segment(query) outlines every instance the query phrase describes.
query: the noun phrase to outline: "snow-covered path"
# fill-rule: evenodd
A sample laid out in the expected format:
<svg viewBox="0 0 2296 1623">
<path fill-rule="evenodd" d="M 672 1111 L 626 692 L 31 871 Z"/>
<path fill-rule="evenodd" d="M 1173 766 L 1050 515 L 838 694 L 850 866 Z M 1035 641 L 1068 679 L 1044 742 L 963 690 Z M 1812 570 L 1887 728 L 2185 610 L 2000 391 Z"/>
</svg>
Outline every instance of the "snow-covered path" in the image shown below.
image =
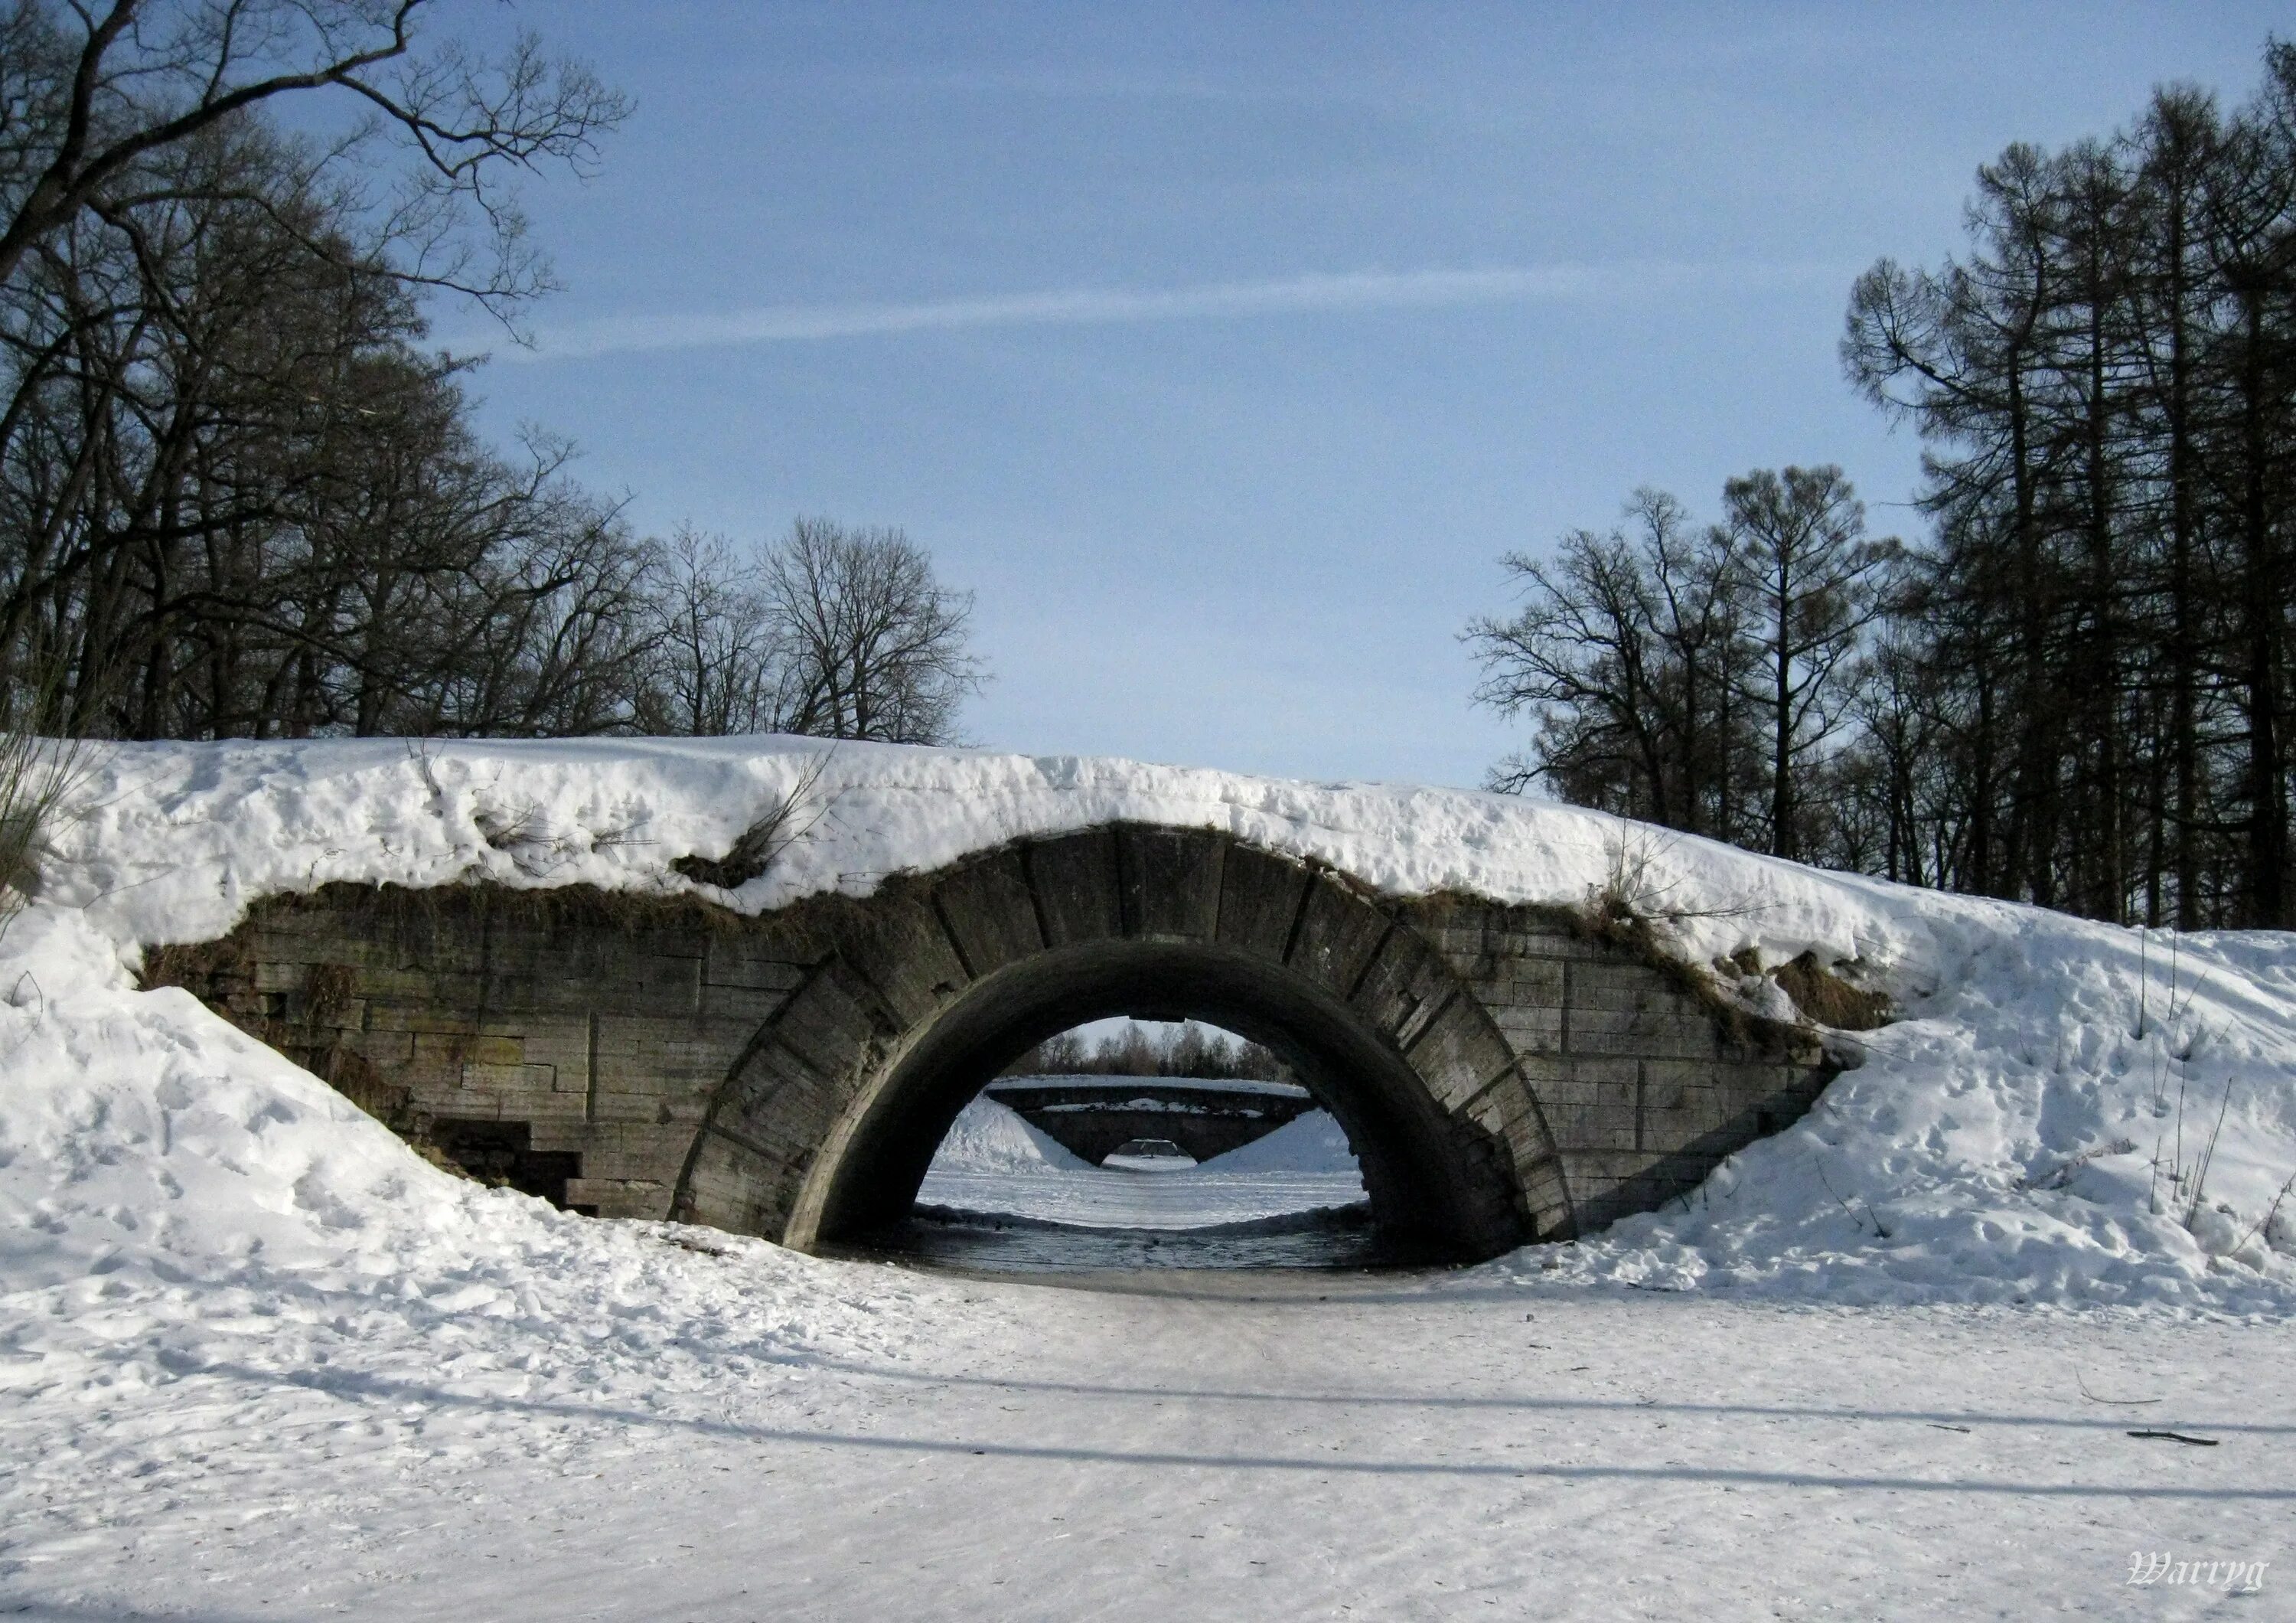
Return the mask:
<svg viewBox="0 0 2296 1623">
<path fill-rule="evenodd" d="M 17 1427 L 5 1440 L 47 1493 L 44 1530 L 19 1523 L 0 1586 L 0 1610 L 47 1618 L 355 1616 L 365 1619 L 1109 1619 L 1590 1617 L 2286 1617 L 2295 1561 L 2296 1326 L 1990 1308 L 1839 1308 L 1520 1285 L 1488 1271 L 1440 1277 L 1160 1274 L 1072 1283 L 940 1281 L 891 1294 L 946 1329 L 866 1356 L 810 1355 L 728 1375 L 697 1405 L 460 1396 L 452 1380 L 215 1371 L 91 1405 L 86 1449 Z M 2133 1552 L 2267 1563 L 2259 1594 L 2127 1583 Z M 2128 1438 L 2136 1427 L 2218 1438 L 2215 1448 Z M 884 1295 L 855 1263 L 854 1298 Z"/>
</svg>

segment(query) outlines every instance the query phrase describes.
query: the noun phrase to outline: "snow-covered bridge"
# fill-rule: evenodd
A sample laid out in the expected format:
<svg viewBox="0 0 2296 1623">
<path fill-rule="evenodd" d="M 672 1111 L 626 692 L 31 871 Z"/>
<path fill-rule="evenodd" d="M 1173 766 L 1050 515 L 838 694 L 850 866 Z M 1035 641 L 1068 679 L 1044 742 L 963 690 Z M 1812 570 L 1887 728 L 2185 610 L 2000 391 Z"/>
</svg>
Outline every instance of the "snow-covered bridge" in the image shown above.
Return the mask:
<svg viewBox="0 0 2296 1623">
<path fill-rule="evenodd" d="M 1677 967 L 1566 910 L 1449 894 L 1383 895 L 1366 877 L 1210 828 L 1129 820 L 1004 842 L 922 872 L 896 872 L 862 894 L 810 894 L 750 914 L 708 899 L 571 887 L 327 886 L 258 902 L 225 940 L 156 954 L 152 976 L 185 985 L 374 1111 L 438 1142 L 494 1154 L 505 1175 L 572 1206 L 609 1215 L 679 1217 L 809 1248 L 900 1215 L 956 1111 L 1019 1054 L 1050 1034 L 1104 1015 L 1202 1018 L 1273 1047 L 1347 1130 L 1379 1221 L 1468 1256 L 1576 1232 L 1692 1189 L 1725 1154 L 1801 1115 L 1833 1072 L 1811 1033 L 1718 1004 Z"/>
<path fill-rule="evenodd" d="M 1023 1075 L 991 1083 L 987 1093 L 1071 1153 L 1095 1165 L 1132 1140 L 1167 1140 L 1200 1163 L 1253 1142 L 1316 1108 L 1307 1090 L 1284 1083 L 1155 1077 Z"/>
</svg>

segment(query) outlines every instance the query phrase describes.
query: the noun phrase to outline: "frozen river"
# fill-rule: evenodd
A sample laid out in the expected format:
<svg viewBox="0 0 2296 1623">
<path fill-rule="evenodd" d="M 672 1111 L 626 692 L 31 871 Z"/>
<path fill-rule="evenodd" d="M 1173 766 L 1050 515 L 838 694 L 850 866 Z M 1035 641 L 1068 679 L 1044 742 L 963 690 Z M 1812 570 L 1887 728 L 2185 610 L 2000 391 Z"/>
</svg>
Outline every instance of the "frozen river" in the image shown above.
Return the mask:
<svg viewBox="0 0 2296 1623">
<path fill-rule="evenodd" d="M 912 1217 L 872 1237 L 857 1252 L 991 1272 L 1059 1272 L 1142 1268 L 1372 1267 L 1415 1261 L 1373 1225 L 1360 1181 L 1354 1173 L 1221 1173 L 1201 1168 L 1153 1172 L 1090 1169 L 1047 1173 L 939 1172 L 929 1176 Z"/>
<path fill-rule="evenodd" d="M 1318 1111 L 1213 1162 L 1155 1169 L 1090 1166 L 1067 1155 L 1004 1108 L 983 1100 L 967 1110 L 929 1172 L 911 1217 L 848 1248 L 848 1254 L 893 1257 L 987 1272 L 1044 1273 L 1144 1268 L 1355 1268 L 1399 1265 L 1422 1260 L 1374 1227 L 1360 1174 L 1334 1123 Z"/>
</svg>

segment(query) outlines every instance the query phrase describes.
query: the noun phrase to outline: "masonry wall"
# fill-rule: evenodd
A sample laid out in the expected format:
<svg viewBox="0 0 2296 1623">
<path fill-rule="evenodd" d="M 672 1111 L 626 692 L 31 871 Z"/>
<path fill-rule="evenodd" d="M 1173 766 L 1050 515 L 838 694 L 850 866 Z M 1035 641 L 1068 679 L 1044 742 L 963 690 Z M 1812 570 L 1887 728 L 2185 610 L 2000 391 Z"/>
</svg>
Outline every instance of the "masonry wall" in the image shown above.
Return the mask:
<svg viewBox="0 0 2296 1623">
<path fill-rule="evenodd" d="M 473 1137 L 466 1124 L 525 1125 L 528 1155 L 576 1157 L 564 1203 L 608 1216 L 664 1217 L 709 1095 L 804 973 L 812 954 L 795 934 L 696 904 L 668 907 L 472 890 L 406 894 L 333 886 L 314 896 L 264 904 L 226 944 L 156 955 L 156 978 L 179 981 L 403 1131 L 453 1147 Z"/>
<path fill-rule="evenodd" d="M 1516 1054 L 1520 1070 L 1541 1105 L 1565 1170 L 1579 1231 L 1587 1232 L 1692 1190 L 1730 1152 L 1785 1126 L 1806 1112 L 1834 1073 L 1815 1036 L 1742 1026 L 1735 1030 L 1675 974 L 1601 943 L 1546 910 L 1464 902 L 1411 907 L 1414 921 L 1470 985 Z"/>
<path fill-rule="evenodd" d="M 755 920 L 696 902 L 471 888 L 409 893 L 339 886 L 262 904 L 227 942 L 154 954 L 152 979 L 183 984 L 420 1142 L 425 1136 L 470 1166 L 472 1145 L 488 1146 L 501 1175 L 582 1210 L 629 1217 L 665 1217 L 711 1097 L 829 950 L 805 907 Z M 1537 910 L 1453 901 L 1388 904 L 1389 914 L 1433 948 L 1497 1026 L 1560 1156 L 1576 1229 L 1584 1232 L 1694 1187 L 1725 1154 L 1801 1115 L 1831 1076 L 1813 1040 L 1733 1029 L 1671 974 Z M 964 889 L 943 887 L 940 909 Z"/>
</svg>

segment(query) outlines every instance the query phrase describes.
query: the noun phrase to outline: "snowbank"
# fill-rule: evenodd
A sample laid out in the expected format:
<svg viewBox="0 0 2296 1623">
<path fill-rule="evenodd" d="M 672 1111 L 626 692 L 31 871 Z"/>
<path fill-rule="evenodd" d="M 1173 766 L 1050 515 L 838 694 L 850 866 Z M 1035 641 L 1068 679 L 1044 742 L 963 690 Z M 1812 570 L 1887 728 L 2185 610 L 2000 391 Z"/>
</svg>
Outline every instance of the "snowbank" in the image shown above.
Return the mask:
<svg viewBox="0 0 2296 1623">
<path fill-rule="evenodd" d="M 1865 1036 L 1867 1063 L 1835 1080 L 1806 1119 L 1729 1158 L 1693 1195 L 1571 1245 L 1528 1250 L 1499 1265 L 1509 1272 L 1671 1289 L 1721 1287 L 1829 1300 L 2152 1304 L 2286 1315 L 2296 1305 L 2296 935 L 2260 933 L 2184 936 L 2177 944 L 2174 995 L 2157 936 L 2140 969 L 2132 934 L 2021 909 L 1989 942 L 1972 930 L 1971 952 L 1904 1021 Z"/>
<path fill-rule="evenodd" d="M 472 1289 L 509 1315 L 612 1313 L 572 1293 L 582 1280 L 633 1310 L 685 1266 L 675 1247 L 643 1226 L 586 1224 L 439 1178 L 318 1085 L 176 993 L 133 992 L 141 946 L 222 935 L 258 896 L 340 880 L 694 889 L 672 860 L 723 855 L 758 818 L 790 802 L 791 842 L 767 874 L 714 898 L 754 912 L 822 890 L 867 891 L 898 867 L 931 868 L 1000 842 L 1128 818 L 1209 828 L 1335 865 L 1397 894 L 1456 888 L 1511 902 L 1574 904 L 1624 871 L 1672 950 L 1698 963 L 1751 948 L 1763 960 L 1860 959 L 1906 1017 L 1863 1040 L 1868 1055 L 1797 1128 L 1739 1155 L 1691 1199 L 1572 1246 L 1528 1250 L 1502 1267 L 1549 1279 L 1882 1299 L 2100 1302 L 2282 1314 L 2296 1306 L 2296 1194 L 2267 1214 L 2296 1165 L 2296 935 L 2260 933 L 2169 937 L 1817 871 L 1541 802 L 1446 790 L 1276 781 L 1115 761 L 751 739 L 697 742 L 122 746 L 106 760 L 43 870 L 44 895 L 0 946 L 0 1199 L 6 1289 L 102 1294 L 126 1282 L 316 1276 L 356 1299 Z M 727 1243 L 805 1319 L 846 1312 L 817 1266 L 744 1241 Z"/>
<path fill-rule="evenodd" d="M 119 987 L 112 948 L 70 910 L 39 908 L 8 933 L 0 1017 L 0 1395 L 82 1405 L 188 1379 L 284 1377 L 352 1395 L 419 1373 L 430 1389 L 463 1398 L 546 1405 L 567 1398 L 677 1413 L 707 1405 L 728 1378 L 778 1379 L 826 1354 L 896 1353 L 960 1317 L 936 1282 L 880 1271 L 859 1274 L 758 1241 L 665 1223 L 592 1222 L 439 1172 L 316 1079 L 229 1027 L 180 990 L 138 993 Z M 86 1435 L 94 1447 L 104 1433 L 95 1414 Z"/>
<path fill-rule="evenodd" d="M 928 1174 L 971 1172 L 1036 1173 L 1088 1171 L 1090 1165 L 1033 1126 L 1009 1107 L 980 1096 L 965 1105 L 937 1150 Z"/>
<path fill-rule="evenodd" d="M 1316 1109 L 1307 1112 L 1262 1137 L 1204 1163 L 1205 1171 L 1216 1173 L 1275 1173 L 1359 1174 L 1358 1165 L 1337 1121 L 1326 1111 Z"/>
</svg>

